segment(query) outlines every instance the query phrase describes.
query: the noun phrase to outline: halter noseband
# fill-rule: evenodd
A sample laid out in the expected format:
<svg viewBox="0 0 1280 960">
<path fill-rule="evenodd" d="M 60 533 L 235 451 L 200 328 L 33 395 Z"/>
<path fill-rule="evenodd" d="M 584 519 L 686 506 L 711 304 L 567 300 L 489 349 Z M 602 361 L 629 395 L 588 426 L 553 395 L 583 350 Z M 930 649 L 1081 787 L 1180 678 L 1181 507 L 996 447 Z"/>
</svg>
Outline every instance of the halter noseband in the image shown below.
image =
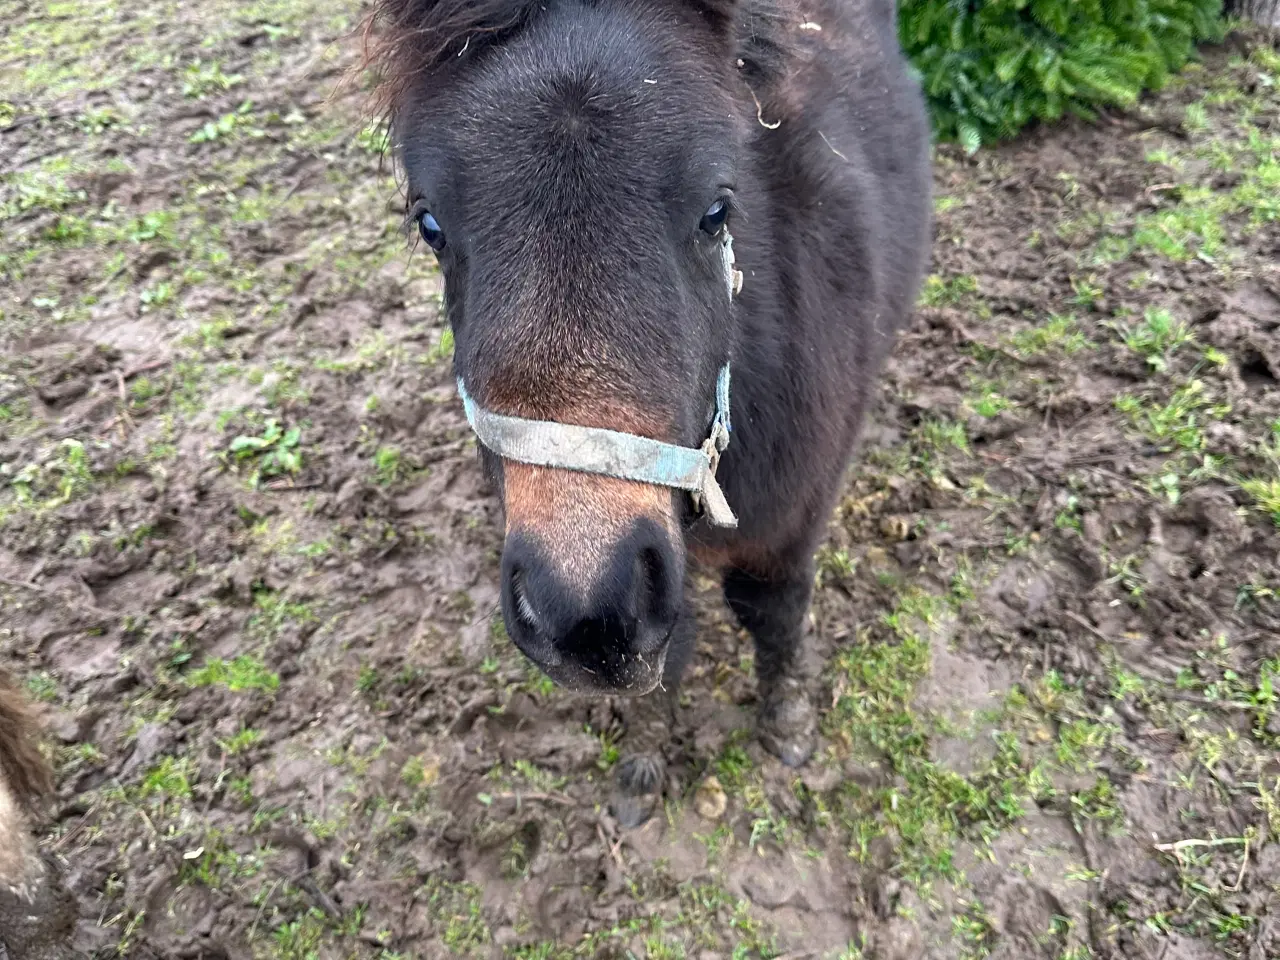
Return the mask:
<svg viewBox="0 0 1280 960">
<path fill-rule="evenodd" d="M 494 413 L 477 405 L 459 377 L 457 383 L 467 420 L 480 442 L 500 458 L 532 465 L 573 470 L 689 491 L 696 511 L 704 512 L 711 525 L 734 529 L 739 522 L 727 502 L 716 477 L 719 460 L 730 440 L 730 365 L 727 361 L 718 372 L 715 394 L 715 410 L 708 437 L 699 447 L 685 447 L 640 436 L 606 429 L 521 418 Z M 731 235 L 725 230 L 722 251 L 726 288 L 731 299 L 742 289 L 743 275 L 735 266 Z"/>
</svg>

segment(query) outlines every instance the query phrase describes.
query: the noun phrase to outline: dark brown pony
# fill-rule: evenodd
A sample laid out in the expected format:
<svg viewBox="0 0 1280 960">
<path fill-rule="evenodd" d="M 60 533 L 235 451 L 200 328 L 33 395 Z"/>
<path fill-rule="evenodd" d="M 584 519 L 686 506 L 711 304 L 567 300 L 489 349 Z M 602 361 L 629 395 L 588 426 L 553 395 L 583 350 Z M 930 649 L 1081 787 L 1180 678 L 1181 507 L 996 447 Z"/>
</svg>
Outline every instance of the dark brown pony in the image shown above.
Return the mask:
<svg viewBox="0 0 1280 960">
<path fill-rule="evenodd" d="M 654 721 L 630 726 L 614 807 L 623 822 L 643 821 L 663 786 L 662 723 L 693 645 L 684 577 L 689 556 L 721 570 L 727 602 L 756 641 L 762 742 L 788 764 L 802 764 L 814 749 L 815 715 L 796 664 L 814 576 L 814 557 L 885 356 L 914 302 L 928 250 L 930 198 L 927 123 L 920 94 L 898 47 L 893 0 L 379 0 L 370 24 L 371 57 L 407 184 L 408 216 L 440 260 L 458 373 L 479 406 L 498 414 L 608 429 L 696 448 L 707 437 L 718 369 L 731 363 L 733 431 L 718 476 L 739 528 L 713 529 L 682 491 L 483 455 L 505 503 L 502 609 L 513 642 L 559 683 L 586 693 L 639 695 Z M 736 300 L 726 295 L 721 251 L 728 230 L 745 283 Z"/>
<path fill-rule="evenodd" d="M 29 705 L 12 678 L 0 668 L 0 957 L 9 960 L 72 960 L 76 956 L 68 945 L 78 916 L 75 901 L 62 885 L 60 872 L 52 861 L 40 855 L 31 832 L 30 819 L 52 789 L 52 775 L 37 743 L 38 725 Z"/>
</svg>

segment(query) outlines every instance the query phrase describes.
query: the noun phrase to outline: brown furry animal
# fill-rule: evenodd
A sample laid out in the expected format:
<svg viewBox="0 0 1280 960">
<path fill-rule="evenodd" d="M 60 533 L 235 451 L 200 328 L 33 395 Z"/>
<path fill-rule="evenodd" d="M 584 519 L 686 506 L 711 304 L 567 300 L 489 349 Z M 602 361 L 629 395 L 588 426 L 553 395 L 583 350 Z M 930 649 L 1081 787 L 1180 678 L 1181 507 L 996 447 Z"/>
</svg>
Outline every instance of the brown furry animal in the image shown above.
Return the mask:
<svg viewBox="0 0 1280 960">
<path fill-rule="evenodd" d="M 52 774 L 38 747 L 38 723 L 25 697 L 11 676 L 0 669 L 0 960 L 72 960 L 77 956 L 68 945 L 79 913 L 73 896 L 65 889 L 57 864 L 40 853 L 31 832 L 31 817 L 52 790 Z"/>
<path fill-rule="evenodd" d="M 690 559 L 721 573 L 725 601 L 754 639 L 760 743 L 790 766 L 806 763 L 820 736 L 804 646 L 816 561 L 884 361 L 912 311 L 929 256 L 932 202 L 928 121 L 920 88 L 900 48 L 894 0 L 374 0 L 369 37 L 379 103 L 386 107 L 405 188 L 406 220 L 439 261 L 457 374 L 478 407 L 499 415 L 623 433 L 699 450 L 715 430 L 722 371 L 732 367 L 731 441 L 716 462 L 716 480 L 739 525 L 712 525 L 683 490 L 579 469 L 547 467 L 479 445 L 505 509 L 500 605 L 509 638 L 551 679 L 586 695 L 636 698 L 615 777 L 614 815 L 633 826 L 660 809 L 670 732 L 682 672 L 695 650 L 696 622 L 687 589 Z M 544 427 L 524 436 L 546 454 Z"/>
</svg>

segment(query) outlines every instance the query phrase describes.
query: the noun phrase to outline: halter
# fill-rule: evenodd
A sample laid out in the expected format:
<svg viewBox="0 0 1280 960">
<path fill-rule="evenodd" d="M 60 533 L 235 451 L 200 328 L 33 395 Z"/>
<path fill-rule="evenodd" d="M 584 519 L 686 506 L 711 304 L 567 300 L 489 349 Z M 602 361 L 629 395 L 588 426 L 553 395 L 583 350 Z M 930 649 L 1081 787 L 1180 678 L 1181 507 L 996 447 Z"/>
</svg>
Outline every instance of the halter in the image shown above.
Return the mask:
<svg viewBox="0 0 1280 960">
<path fill-rule="evenodd" d="M 718 371 L 715 393 L 715 409 L 708 437 L 699 447 L 685 447 L 640 436 L 606 429 L 521 418 L 494 413 L 476 405 L 459 377 L 457 383 L 467 420 L 480 442 L 500 458 L 533 465 L 571 470 L 689 491 L 695 511 L 704 513 L 712 526 L 734 528 L 739 524 L 715 477 L 720 459 L 730 440 L 730 365 L 727 361 Z M 731 236 L 726 229 L 721 250 L 727 293 L 731 299 L 742 290 L 743 274 L 736 268 Z"/>
</svg>

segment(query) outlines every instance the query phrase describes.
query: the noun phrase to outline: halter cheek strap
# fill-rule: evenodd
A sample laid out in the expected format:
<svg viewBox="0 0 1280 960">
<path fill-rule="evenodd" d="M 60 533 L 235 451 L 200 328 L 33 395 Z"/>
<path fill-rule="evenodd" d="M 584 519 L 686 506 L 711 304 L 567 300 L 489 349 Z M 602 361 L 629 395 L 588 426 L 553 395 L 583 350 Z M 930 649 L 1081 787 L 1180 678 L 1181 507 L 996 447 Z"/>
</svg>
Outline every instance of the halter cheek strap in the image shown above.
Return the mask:
<svg viewBox="0 0 1280 960">
<path fill-rule="evenodd" d="M 495 413 L 477 405 L 459 377 L 457 385 L 467 419 L 480 442 L 500 458 L 532 465 L 572 470 L 689 491 L 695 510 L 704 513 L 711 525 L 734 529 L 739 522 L 727 502 L 716 477 L 719 461 L 730 440 L 730 365 L 727 361 L 718 372 L 715 394 L 715 410 L 708 437 L 699 447 L 685 447 L 640 436 L 606 429 L 521 418 Z M 730 235 L 726 230 L 721 248 L 727 292 L 731 298 L 741 291 L 743 276 L 736 268 Z"/>
</svg>

